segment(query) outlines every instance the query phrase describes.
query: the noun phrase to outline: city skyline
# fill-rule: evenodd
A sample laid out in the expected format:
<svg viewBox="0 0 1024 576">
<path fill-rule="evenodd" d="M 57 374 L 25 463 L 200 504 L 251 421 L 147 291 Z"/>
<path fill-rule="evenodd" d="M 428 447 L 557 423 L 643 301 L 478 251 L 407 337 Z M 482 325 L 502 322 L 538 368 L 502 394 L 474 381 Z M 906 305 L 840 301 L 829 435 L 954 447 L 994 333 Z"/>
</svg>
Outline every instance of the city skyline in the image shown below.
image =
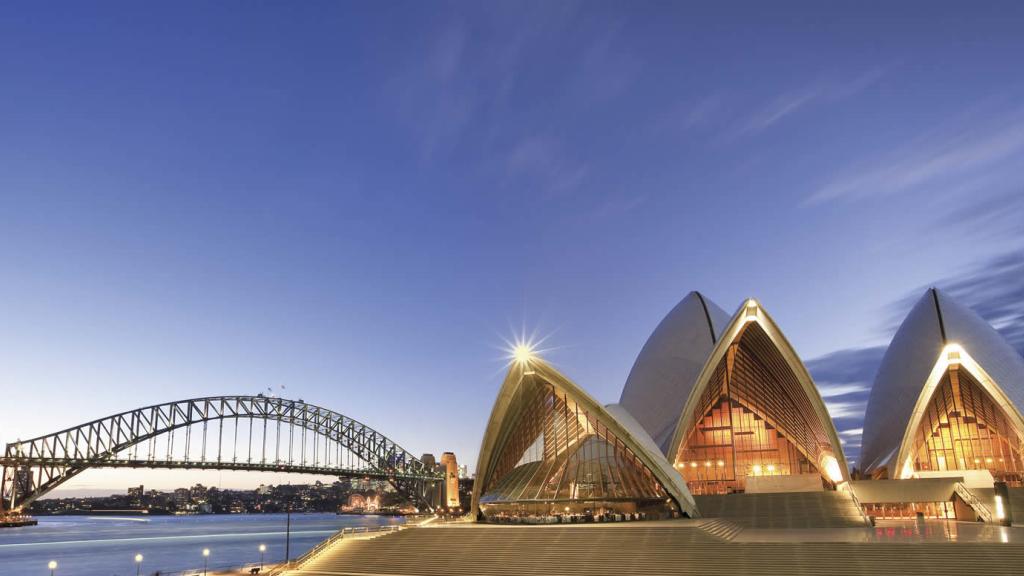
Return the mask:
<svg viewBox="0 0 1024 576">
<path fill-rule="evenodd" d="M 811 371 L 850 455 L 878 361 L 898 323 L 927 286 L 944 288 L 1024 349 L 1024 258 L 1022 251 L 1024 124 L 1018 7 L 979 8 L 970 16 L 943 4 L 893 6 L 887 19 L 858 18 L 838 7 L 787 9 L 738 17 L 712 9 L 675 7 L 671 13 L 573 5 L 408 6 L 381 11 L 319 4 L 211 11 L 198 20 L 175 8 L 126 4 L 97 8 L 32 6 L 0 19 L 1 67 L 10 89 L 0 101 L 0 218 L 8 240 L 1 244 L 0 386 L 12 410 L 0 426 L 0 443 L 24 439 L 144 405 L 206 395 L 273 393 L 335 409 L 386 434 L 414 454 L 454 451 L 471 469 L 507 362 L 506 342 L 528 334 L 543 339 L 544 357 L 603 403 L 615 402 L 642 344 L 666 312 L 691 290 L 700 290 L 731 314 L 749 296 L 763 301 Z M 69 491 L 180 483 L 186 472 L 90 471 L 67 485 Z M 225 472 L 187 473 L 201 483 L 229 487 L 311 480 Z"/>
</svg>

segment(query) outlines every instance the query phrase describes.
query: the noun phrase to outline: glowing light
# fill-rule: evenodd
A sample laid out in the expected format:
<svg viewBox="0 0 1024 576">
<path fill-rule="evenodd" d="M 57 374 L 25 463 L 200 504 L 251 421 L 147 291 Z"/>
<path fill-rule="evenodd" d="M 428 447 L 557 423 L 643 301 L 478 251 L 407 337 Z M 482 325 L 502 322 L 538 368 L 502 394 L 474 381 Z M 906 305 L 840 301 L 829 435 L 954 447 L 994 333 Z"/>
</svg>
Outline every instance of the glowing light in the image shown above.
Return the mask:
<svg viewBox="0 0 1024 576">
<path fill-rule="evenodd" d="M 914 472 L 913 463 L 909 456 L 904 463 L 901 471 L 900 478 L 908 478 L 912 477 Z"/>
<path fill-rule="evenodd" d="M 143 560 L 143 555 L 140 553 L 139 553 L 135 555 L 134 559 L 136 563 L 141 563 Z"/>
<path fill-rule="evenodd" d="M 821 460 L 822 468 L 830 480 L 835 483 L 839 483 L 843 481 L 843 477 L 841 468 L 836 458 L 832 455 L 826 454 Z"/>
<path fill-rule="evenodd" d="M 959 365 L 961 360 L 961 355 L 963 351 L 962 347 L 957 344 L 948 344 L 944 349 L 944 353 L 947 359 L 947 363 L 951 366 Z"/>
<path fill-rule="evenodd" d="M 264 544 L 260 544 L 259 547 L 259 551 L 261 552 L 265 552 L 266 550 L 266 545 Z"/>
<path fill-rule="evenodd" d="M 775 466 L 771 464 L 770 463 L 767 467 L 768 472 L 774 472 L 775 468 Z"/>
<path fill-rule="evenodd" d="M 209 557 L 210 553 L 210 551 L 208 548 L 204 548 L 202 551 L 202 555 L 205 557 Z"/>
<path fill-rule="evenodd" d="M 48 569 L 53 570 L 55 570 L 58 566 L 56 561 L 52 560 L 48 562 Z"/>
<path fill-rule="evenodd" d="M 995 495 L 995 515 L 998 520 L 1003 520 L 1005 517 L 1005 512 L 1003 500 L 1001 495 Z"/>
<path fill-rule="evenodd" d="M 695 462 L 691 462 L 691 466 L 692 468 L 696 468 L 697 467 L 697 463 Z"/>
<path fill-rule="evenodd" d="M 717 464 L 719 467 L 723 467 L 725 463 L 721 460 L 719 460 L 718 462 L 717 460 Z"/>
<path fill-rule="evenodd" d="M 705 467 L 711 467 L 711 463 L 710 461 L 706 461 L 705 463 Z"/>
<path fill-rule="evenodd" d="M 758 464 L 754 464 L 752 469 L 755 476 L 756 475 L 760 475 L 762 472 L 762 466 Z"/>
<path fill-rule="evenodd" d="M 520 364 L 528 364 L 535 357 L 533 349 L 528 343 L 518 343 L 512 351 L 513 359 Z"/>
<path fill-rule="evenodd" d="M 758 316 L 758 305 L 756 301 L 750 298 L 746 303 L 745 308 L 745 322 L 756 321 Z"/>
</svg>

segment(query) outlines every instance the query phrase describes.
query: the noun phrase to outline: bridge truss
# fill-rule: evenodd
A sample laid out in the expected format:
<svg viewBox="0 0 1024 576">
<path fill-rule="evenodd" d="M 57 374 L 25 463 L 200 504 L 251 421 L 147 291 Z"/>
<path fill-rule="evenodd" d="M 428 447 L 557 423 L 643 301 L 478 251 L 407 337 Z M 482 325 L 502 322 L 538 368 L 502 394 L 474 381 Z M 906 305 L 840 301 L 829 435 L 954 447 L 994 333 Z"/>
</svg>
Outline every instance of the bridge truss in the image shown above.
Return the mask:
<svg viewBox="0 0 1024 576">
<path fill-rule="evenodd" d="M 316 474 L 354 478 L 369 478 L 389 481 L 395 488 L 422 508 L 431 509 L 429 491 L 443 476 L 379 432 L 340 413 L 299 401 L 259 395 L 206 397 L 159 404 L 109 416 L 37 438 L 7 444 L 0 462 L 0 510 L 19 510 L 89 468 L 147 468 L 235 470 Z"/>
</svg>

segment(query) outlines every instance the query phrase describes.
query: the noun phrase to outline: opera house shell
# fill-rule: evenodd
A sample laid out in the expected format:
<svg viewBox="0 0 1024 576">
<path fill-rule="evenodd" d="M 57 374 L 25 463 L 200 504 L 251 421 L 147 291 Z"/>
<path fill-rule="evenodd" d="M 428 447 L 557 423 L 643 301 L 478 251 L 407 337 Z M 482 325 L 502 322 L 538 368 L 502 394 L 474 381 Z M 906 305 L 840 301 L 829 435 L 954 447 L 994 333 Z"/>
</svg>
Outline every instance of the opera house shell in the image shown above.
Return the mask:
<svg viewBox="0 0 1024 576">
<path fill-rule="evenodd" d="M 665 518 L 698 515 L 693 499 L 683 483 L 642 427 L 622 408 L 614 405 L 603 407 L 576 385 L 540 358 L 524 355 L 513 362 L 499 392 L 481 445 L 472 495 L 472 511 L 479 521 L 500 522 L 507 517 L 557 520 L 606 516 L 636 518 Z"/>
<path fill-rule="evenodd" d="M 862 461 L 867 479 L 853 480 L 834 424 L 810 374 L 773 319 L 755 299 L 746 300 L 731 317 L 698 292 L 690 293 L 663 318 L 642 348 L 627 379 L 619 404 L 603 406 L 539 357 L 528 355 L 513 361 L 498 395 L 481 447 L 473 490 L 472 511 L 479 521 L 536 523 L 707 516 L 726 517 L 747 527 L 765 524 L 765 510 L 777 509 L 787 525 L 807 527 L 862 527 L 872 518 L 930 517 L 1009 522 L 1014 507 L 1024 516 L 1024 420 L 1018 407 L 1024 406 L 1024 359 L 986 321 L 933 288 L 918 301 L 896 334 L 884 358 L 871 391 L 864 424 Z"/>
<path fill-rule="evenodd" d="M 712 494 L 801 491 L 835 487 L 849 480 L 849 474 L 834 425 L 809 373 L 774 321 L 756 300 L 750 299 L 743 304 L 722 331 L 690 390 L 679 414 L 667 455 L 694 494 Z"/>
<path fill-rule="evenodd" d="M 875 478 L 899 479 L 946 475 L 953 471 L 991 474 L 993 479 L 1020 486 L 1024 469 L 1021 453 L 1024 425 L 1020 410 L 1024 403 L 1024 359 L 987 323 L 971 310 L 957 303 L 941 290 L 930 289 L 920 298 L 896 333 L 882 362 L 869 398 L 864 425 L 862 461 L 865 475 Z"/>
<path fill-rule="evenodd" d="M 691 292 L 674 307 L 658 325 L 641 350 L 627 379 L 619 402 L 646 430 L 664 455 L 669 456 L 672 442 L 685 403 L 704 365 L 711 354 L 720 335 L 730 321 L 729 314 L 698 292 Z"/>
</svg>

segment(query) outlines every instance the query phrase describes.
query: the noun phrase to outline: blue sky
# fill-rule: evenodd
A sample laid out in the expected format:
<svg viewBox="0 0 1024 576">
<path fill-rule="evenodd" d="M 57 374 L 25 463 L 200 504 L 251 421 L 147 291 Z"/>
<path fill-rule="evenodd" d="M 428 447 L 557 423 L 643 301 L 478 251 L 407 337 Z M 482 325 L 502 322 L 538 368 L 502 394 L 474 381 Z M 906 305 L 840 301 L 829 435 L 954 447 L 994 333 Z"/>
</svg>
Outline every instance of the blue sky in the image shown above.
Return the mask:
<svg viewBox="0 0 1024 576">
<path fill-rule="evenodd" d="M 662 3 L 242 3 L 19 3 L 0 8 L 0 378 L 5 404 L 0 441 L 30 437 L 124 409 L 198 395 L 253 393 L 272 387 L 362 420 L 416 453 L 452 450 L 471 465 L 503 370 L 503 342 L 521 331 L 547 336 L 548 358 L 602 401 L 615 401 L 638 350 L 661 317 L 690 290 L 699 289 L 730 312 L 749 295 L 762 300 L 822 384 L 841 430 L 856 430 L 877 355 L 913 298 L 931 284 L 950 287 L 1022 344 L 1024 161 L 1024 11 L 1015 3 L 725 4 L 714 9 Z M 93 473 L 75 479 L 74 489 L 186 483 L 173 473 Z M 213 476 L 207 482 L 249 485 L 253 477 Z"/>
</svg>

